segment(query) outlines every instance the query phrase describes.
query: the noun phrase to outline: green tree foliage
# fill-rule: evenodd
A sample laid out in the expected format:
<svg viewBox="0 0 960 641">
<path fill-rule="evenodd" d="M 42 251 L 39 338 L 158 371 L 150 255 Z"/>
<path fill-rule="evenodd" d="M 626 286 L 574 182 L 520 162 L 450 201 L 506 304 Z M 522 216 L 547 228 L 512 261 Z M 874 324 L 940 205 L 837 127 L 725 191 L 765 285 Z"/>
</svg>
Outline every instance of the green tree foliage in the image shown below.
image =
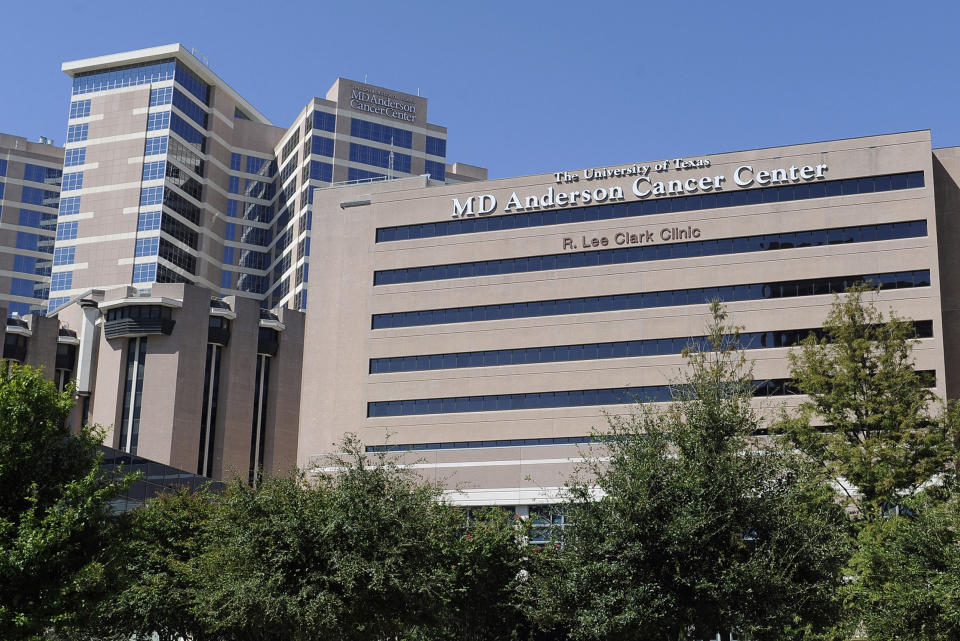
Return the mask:
<svg viewBox="0 0 960 641">
<path fill-rule="evenodd" d="M 179 639 L 202 641 L 206 638 L 207 616 L 197 606 L 197 596 L 203 589 L 200 575 L 192 566 L 203 550 L 204 542 L 203 532 L 215 507 L 214 496 L 205 490 L 192 494 L 185 490 L 158 495 L 147 507 L 134 510 L 129 516 L 129 526 L 120 544 L 116 546 L 109 581 L 113 591 L 100 600 L 88 636 L 78 635 L 103 641 L 114 639 L 120 641 L 143 640 L 175 641 Z"/>
<path fill-rule="evenodd" d="M 65 423 L 73 404 L 70 392 L 61 393 L 35 369 L 13 365 L 8 369 L 0 367 L 0 636 L 5 639 L 40 638 L 47 632 L 77 624 L 90 610 L 92 597 L 104 573 L 110 543 L 115 540 L 119 526 L 111 514 L 109 501 L 123 490 L 126 480 L 107 477 L 100 469 L 99 434 L 85 428 L 73 436 Z"/>
<path fill-rule="evenodd" d="M 785 416 L 777 428 L 785 432 L 797 448 L 826 469 L 847 492 L 859 515 L 869 520 L 880 516 L 883 503 L 893 503 L 916 491 L 946 466 L 953 453 L 948 437 L 950 421 L 943 416 L 930 416 L 936 405 L 928 378 L 915 370 L 911 349 L 916 342 L 912 323 L 891 314 L 885 315 L 863 299 L 871 290 L 861 285 L 836 298 L 824 324 L 825 335 L 820 341 L 811 335 L 790 357 L 792 373 L 800 391 L 809 396 L 792 418 Z"/>
<path fill-rule="evenodd" d="M 844 541 L 845 516 L 819 471 L 775 441 L 754 436 L 761 426 L 752 406 L 752 372 L 736 342 L 738 331 L 727 326 L 724 308 L 714 303 L 708 350 L 687 352 L 686 378 L 674 388 L 674 403 L 666 408 L 641 403 L 628 418 L 611 417 L 600 448 L 592 453 L 583 479 L 570 486 L 569 522 L 560 549 L 549 547 L 539 555 L 534 577 L 537 624 L 579 639 L 667 640 L 709 638 L 719 631 L 737 630 L 752 640 L 800 638 L 807 631 L 824 629 L 837 615 L 836 591 L 846 557 Z"/>
<path fill-rule="evenodd" d="M 960 638 L 960 498 L 955 496 L 946 502 L 923 497 L 913 505 L 909 514 L 903 513 L 873 522 L 860 533 L 861 546 L 856 565 L 861 579 L 855 584 L 861 604 L 859 614 L 870 641 L 954 641 Z"/>
<path fill-rule="evenodd" d="M 101 604 L 96 625 L 88 634 L 120 639 L 149 639 L 155 631 L 162 641 L 184 637 L 196 640 L 417 639 L 508 639 L 524 623 L 517 593 L 524 556 L 512 518 L 499 511 L 484 511 L 467 520 L 464 510 L 442 503 L 439 486 L 426 483 L 410 469 L 395 465 L 386 455 L 368 456 L 356 440 L 343 442 L 344 456 L 329 461 L 326 473 L 264 479 L 254 488 L 236 479 L 220 494 L 162 496 L 132 516 L 132 539 L 124 550 L 124 563 L 117 593 Z"/>
</svg>

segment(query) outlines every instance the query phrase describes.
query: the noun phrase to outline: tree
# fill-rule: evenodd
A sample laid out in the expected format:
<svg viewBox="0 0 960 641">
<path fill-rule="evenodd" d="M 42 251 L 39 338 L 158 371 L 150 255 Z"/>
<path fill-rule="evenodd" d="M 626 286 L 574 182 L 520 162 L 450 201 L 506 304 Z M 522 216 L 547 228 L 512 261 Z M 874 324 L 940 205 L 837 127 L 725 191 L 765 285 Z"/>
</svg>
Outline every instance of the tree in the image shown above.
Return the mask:
<svg viewBox="0 0 960 641">
<path fill-rule="evenodd" d="M 143 640 L 176 641 L 180 639 L 199 641 L 208 638 L 209 617 L 197 606 L 198 596 L 204 588 L 201 575 L 193 568 L 205 547 L 204 528 L 213 515 L 216 497 L 207 490 L 190 493 L 186 488 L 156 496 L 144 507 L 134 510 L 129 516 L 129 527 L 123 541 L 115 547 L 115 560 L 109 580 L 111 590 L 100 599 L 83 638 L 125 641 Z"/>
<path fill-rule="evenodd" d="M 73 436 L 65 423 L 73 404 L 70 392 L 61 392 L 36 369 L 14 365 L 8 369 L 0 368 L 0 636 L 6 639 L 40 638 L 46 631 L 70 627 L 83 619 L 90 612 L 91 600 L 103 575 L 110 545 L 118 538 L 119 526 L 111 511 L 110 502 L 130 480 L 110 477 L 101 470 L 99 453 L 100 433 L 83 427 Z"/>
<path fill-rule="evenodd" d="M 484 515 L 468 526 L 461 510 L 441 502 L 440 489 L 382 455 L 369 457 L 356 439 L 348 439 L 341 445 L 345 455 L 332 459 L 328 472 L 284 478 L 265 478 L 257 488 L 234 482 L 224 492 L 204 529 L 204 550 L 192 565 L 198 574 L 196 608 L 208 617 L 208 633 L 215 638 L 274 639 L 293 640 L 323 638 L 350 640 L 409 638 L 438 639 L 454 638 L 489 639 L 515 625 L 519 608 L 511 604 L 522 555 L 512 523 L 496 515 Z M 488 606 L 492 624 L 488 628 L 478 605 Z"/>
<path fill-rule="evenodd" d="M 952 456 L 947 415 L 931 416 L 936 400 L 931 390 L 929 377 L 916 370 L 911 350 L 916 341 L 913 324 L 892 313 L 885 315 L 863 297 L 873 290 L 859 285 L 836 299 L 824 323 L 822 339 L 811 335 L 790 356 L 791 370 L 799 391 L 809 396 L 793 416 L 784 416 L 778 426 L 802 452 L 830 473 L 863 519 L 872 520 L 882 515 L 884 504 L 892 505 L 913 493 L 943 469 Z"/>
<path fill-rule="evenodd" d="M 538 606 L 533 614 L 541 626 L 570 634 L 573 639 L 667 640 L 708 638 L 720 631 L 736 630 L 757 641 L 792 638 L 827 627 L 837 615 L 839 603 L 835 597 L 846 555 L 843 536 L 846 518 L 821 474 L 775 440 L 754 437 L 761 425 L 751 405 L 753 386 L 751 369 L 737 345 L 738 331 L 727 326 L 725 309 L 714 302 L 707 349 L 689 349 L 685 379 L 673 388 L 673 403 L 665 408 L 640 403 L 627 418 L 610 417 L 607 431 L 595 435 L 603 445 L 590 454 L 584 476 L 569 486 L 568 526 L 564 528 L 562 547 L 549 547 L 539 555 L 534 581 Z"/>
<path fill-rule="evenodd" d="M 862 607 L 859 612 L 869 639 L 880 641 L 908 640 L 927 641 L 951 641 L 960 638 L 960 497 L 954 495 L 949 501 L 939 501 L 924 497 L 913 503 L 909 512 L 873 522 L 860 533 L 861 546 L 856 565 L 860 576 L 855 588 Z"/>
</svg>

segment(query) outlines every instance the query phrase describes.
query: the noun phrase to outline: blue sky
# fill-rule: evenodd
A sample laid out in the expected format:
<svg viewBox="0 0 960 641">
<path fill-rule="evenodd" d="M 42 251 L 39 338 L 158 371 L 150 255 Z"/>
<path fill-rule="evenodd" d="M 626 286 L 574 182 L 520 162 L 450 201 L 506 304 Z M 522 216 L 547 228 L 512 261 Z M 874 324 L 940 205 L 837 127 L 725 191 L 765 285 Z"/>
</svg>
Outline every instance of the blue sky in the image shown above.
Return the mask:
<svg viewBox="0 0 960 641">
<path fill-rule="evenodd" d="M 278 125 L 286 127 L 311 97 L 323 95 L 338 75 L 428 97 L 430 121 L 449 127 L 448 160 L 487 166 L 493 178 L 919 129 L 932 129 L 934 147 L 960 145 L 960 2 L 656 2 L 435 2 L 366 0 L 362 2 L 265 2 L 194 0 L 60 2 L 10 2 L 4 9 L 4 28 L 0 130 L 34 139 L 43 134 L 63 144 L 70 84 L 60 62 L 179 41 L 204 53 L 214 71 Z"/>
</svg>

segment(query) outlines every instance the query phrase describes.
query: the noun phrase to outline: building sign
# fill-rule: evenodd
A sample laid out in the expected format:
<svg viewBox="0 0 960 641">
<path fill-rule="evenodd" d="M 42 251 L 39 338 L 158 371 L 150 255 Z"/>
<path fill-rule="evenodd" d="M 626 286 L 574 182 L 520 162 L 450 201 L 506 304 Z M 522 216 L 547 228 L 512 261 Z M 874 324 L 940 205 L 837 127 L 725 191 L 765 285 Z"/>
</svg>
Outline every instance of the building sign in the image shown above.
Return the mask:
<svg viewBox="0 0 960 641">
<path fill-rule="evenodd" d="M 417 106 L 403 96 L 382 89 L 358 85 L 353 85 L 350 89 L 350 96 L 349 105 L 354 109 L 401 120 L 406 122 L 413 123 L 417 121 Z"/>
<path fill-rule="evenodd" d="M 738 166 L 728 180 L 727 175 L 702 173 L 662 179 L 651 173 L 651 166 L 635 165 L 622 167 L 585 170 L 581 173 L 561 172 L 554 174 L 556 182 L 562 186 L 559 190 L 550 185 L 545 192 L 537 194 L 519 194 L 514 191 L 497 211 L 500 204 L 492 193 L 452 199 L 452 218 L 491 215 L 497 213 L 511 213 L 622 201 L 626 199 L 625 194 L 632 194 L 634 199 L 641 200 L 651 198 L 713 193 L 732 188 L 738 189 L 823 180 L 828 169 L 826 162 L 821 164 L 772 168 L 768 169 L 746 164 Z M 704 169 L 710 167 L 710 159 L 675 159 L 652 166 L 655 173 L 677 170 Z M 628 185 L 575 189 L 576 183 L 612 177 L 634 178 Z"/>
<path fill-rule="evenodd" d="M 626 230 L 616 232 L 611 235 L 600 236 L 582 235 L 575 237 L 563 237 L 562 242 L 562 250 L 578 250 L 620 246 L 625 247 L 657 244 L 659 242 L 671 242 L 685 240 L 692 240 L 701 238 L 702 233 L 700 228 L 691 226 L 684 227 L 665 227 L 659 230 L 649 229 L 644 229 L 636 231 Z"/>
</svg>

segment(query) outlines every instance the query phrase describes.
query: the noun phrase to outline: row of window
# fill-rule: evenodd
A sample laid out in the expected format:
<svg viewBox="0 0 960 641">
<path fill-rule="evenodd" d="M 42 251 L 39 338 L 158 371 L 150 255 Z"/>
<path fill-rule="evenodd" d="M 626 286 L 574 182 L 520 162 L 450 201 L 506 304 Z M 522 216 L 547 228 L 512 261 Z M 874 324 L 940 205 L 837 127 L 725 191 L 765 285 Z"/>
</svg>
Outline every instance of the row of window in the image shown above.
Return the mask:
<svg viewBox="0 0 960 641">
<path fill-rule="evenodd" d="M 289 156 L 299 143 L 300 137 L 300 132 L 298 129 L 287 141 L 284 145 L 281 151 L 281 158 L 280 162 L 285 162 Z"/>
<path fill-rule="evenodd" d="M 351 121 L 351 136 L 394 146 L 412 149 L 412 132 L 405 130 L 360 119 L 354 118 Z"/>
<path fill-rule="evenodd" d="M 161 155 L 167 153 L 168 143 L 168 137 L 164 135 L 160 136 L 148 137 L 145 142 L 144 153 L 145 156 Z"/>
<path fill-rule="evenodd" d="M 205 136 L 191 125 L 174 113 L 170 118 L 170 129 L 179 135 L 188 143 L 196 147 L 202 154 L 205 150 Z"/>
<path fill-rule="evenodd" d="M 135 283 L 148 282 L 153 282 L 156 278 L 157 266 L 155 262 L 152 263 L 136 264 L 133 267 L 132 281 Z"/>
<path fill-rule="evenodd" d="M 52 273 L 50 287 L 51 291 L 62 291 L 71 289 L 72 283 L 73 272 L 69 271 L 63 272 Z"/>
<path fill-rule="evenodd" d="M 84 175 L 82 171 L 76 172 L 65 174 L 62 178 L 62 185 L 61 187 L 62 191 L 78 190 L 83 188 L 83 179 Z"/>
<path fill-rule="evenodd" d="M 838 228 L 664 244 L 502 259 L 374 271 L 374 285 L 382 285 L 563 269 L 670 259 L 768 251 L 775 250 L 920 237 L 927 236 L 927 221 L 906 222 Z"/>
<path fill-rule="evenodd" d="M 705 336 L 698 336 L 564 345 L 393 357 L 369 359 L 369 370 L 370 374 L 464 368 L 546 363 L 680 354 L 684 349 L 693 348 L 702 351 L 710 349 L 709 339 Z M 811 334 L 819 340 L 825 336 L 822 328 L 802 329 L 740 333 L 739 338 L 739 347 L 746 349 L 782 348 L 795 346 Z M 914 335 L 918 338 L 929 338 L 933 336 L 933 322 L 928 320 L 914 322 Z"/>
<path fill-rule="evenodd" d="M 168 320 L 172 318 L 172 311 L 170 307 L 159 305 L 131 305 L 120 307 L 112 308 L 107 311 L 107 321 L 112 321 L 125 319 L 140 320 Z"/>
<path fill-rule="evenodd" d="M 677 387 L 672 385 L 652 385 L 597 389 L 468 396 L 369 402 L 367 406 L 367 418 L 399 416 L 477 412 L 629 404 L 637 402 L 670 402 Z M 780 396 L 796 393 L 792 379 L 785 378 L 754 382 L 754 396 Z"/>
<path fill-rule="evenodd" d="M 333 176 L 333 166 L 329 163 L 318 161 L 310 161 L 310 173 L 309 175 L 311 180 L 315 180 L 327 182 L 332 182 Z"/>
<path fill-rule="evenodd" d="M 154 162 L 146 162 L 143 164 L 142 177 L 143 181 L 160 179 L 164 178 L 166 162 L 164 161 L 156 161 Z"/>
<path fill-rule="evenodd" d="M 385 242 L 492 231 L 625 218 L 656 214 L 671 213 L 828 197 L 918 188 L 925 186 L 923 171 L 860 178 L 761 188 L 613 204 L 471 218 L 464 218 L 441 222 L 425 223 L 378 228 L 376 232 L 376 242 Z"/>
<path fill-rule="evenodd" d="M 26 209 L 19 209 L 18 224 L 21 226 L 29 227 L 51 231 L 55 228 L 57 219 L 57 214 L 37 211 Z"/>
<path fill-rule="evenodd" d="M 472 306 L 429 310 L 376 314 L 372 315 L 372 329 L 378 329 L 562 315 L 709 303 L 714 300 L 725 302 L 770 299 L 841 293 L 856 283 L 862 282 L 885 289 L 898 289 L 930 286 L 930 270 L 911 271 L 864 275 L 841 276 L 825 278 L 684 289 L 663 291 Z"/>
<path fill-rule="evenodd" d="M 65 221 L 57 223 L 56 232 L 56 240 L 59 241 L 76 239 L 78 230 L 78 221 Z"/>
<path fill-rule="evenodd" d="M 56 266 L 74 264 L 76 247 L 74 246 L 70 246 L 68 247 L 57 247 L 54 249 L 53 260 L 53 265 Z"/>
<path fill-rule="evenodd" d="M 16 248 L 53 254 L 53 247 L 54 243 L 52 238 L 46 234 L 42 235 L 34 233 L 24 232 L 17 232 L 15 244 Z"/>
<path fill-rule="evenodd" d="M 169 128 L 171 113 L 170 111 L 165 111 L 161 112 L 157 112 L 148 114 L 146 131 L 151 131 L 167 129 Z"/>
<path fill-rule="evenodd" d="M 155 237 L 141 238 L 137 238 L 135 246 L 135 257 L 156 256 L 159 244 L 159 237 L 153 236 Z"/>
<path fill-rule="evenodd" d="M 74 78 L 72 94 L 76 95 L 122 87 L 161 82 L 173 79 L 176 63 L 172 60 L 150 63 L 142 63 L 118 67 L 105 71 L 97 71 L 79 74 Z"/>
<path fill-rule="evenodd" d="M 385 178 L 386 175 L 370 171 L 349 167 L 348 170 L 348 182 L 363 181 L 376 180 Z"/>
<path fill-rule="evenodd" d="M 49 277 L 51 273 L 51 261 L 48 259 L 42 259 L 18 254 L 14 256 L 13 271 L 20 273 Z"/>
<path fill-rule="evenodd" d="M 177 63 L 175 71 L 175 81 L 186 89 L 201 101 L 205 105 L 209 104 L 208 98 L 209 86 L 198 78 L 192 71 Z"/>
<path fill-rule="evenodd" d="M 19 278 L 11 278 L 10 294 L 14 296 L 31 297 L 35 297 L 39 298 L 41 293 L 49 292 L 45 284 L 40 282 Z"/>
<path fill-rule="evenodd" d="M 388 150 L 375 148 L 365 145 L 350 143 L 349 159 L 354 162 L 381 167 L 395 171 L 406 173 L 410 173 L 411 169 L 411 156 L 397 152 Z"/>
<path fill-rule="evenodd" d="M 161 211 L 151 211 L 147 212 L 142 212 L 138 214 L 138 222 L 137 231 L 151 231 L 159 229 L 162 215 Z"/>
<path fill-rule="evenodd" d="M 486 440 L 405 444 L 393 444 L 366 446 L 365 451 L 369 453 L 413 451 L 454 449 L 533 446 L 542 445 L 574 445 L 586 444 L 597 441 L 592 436 L 574 436 L 572 437 L 556 437 Z"/>
</svg>

